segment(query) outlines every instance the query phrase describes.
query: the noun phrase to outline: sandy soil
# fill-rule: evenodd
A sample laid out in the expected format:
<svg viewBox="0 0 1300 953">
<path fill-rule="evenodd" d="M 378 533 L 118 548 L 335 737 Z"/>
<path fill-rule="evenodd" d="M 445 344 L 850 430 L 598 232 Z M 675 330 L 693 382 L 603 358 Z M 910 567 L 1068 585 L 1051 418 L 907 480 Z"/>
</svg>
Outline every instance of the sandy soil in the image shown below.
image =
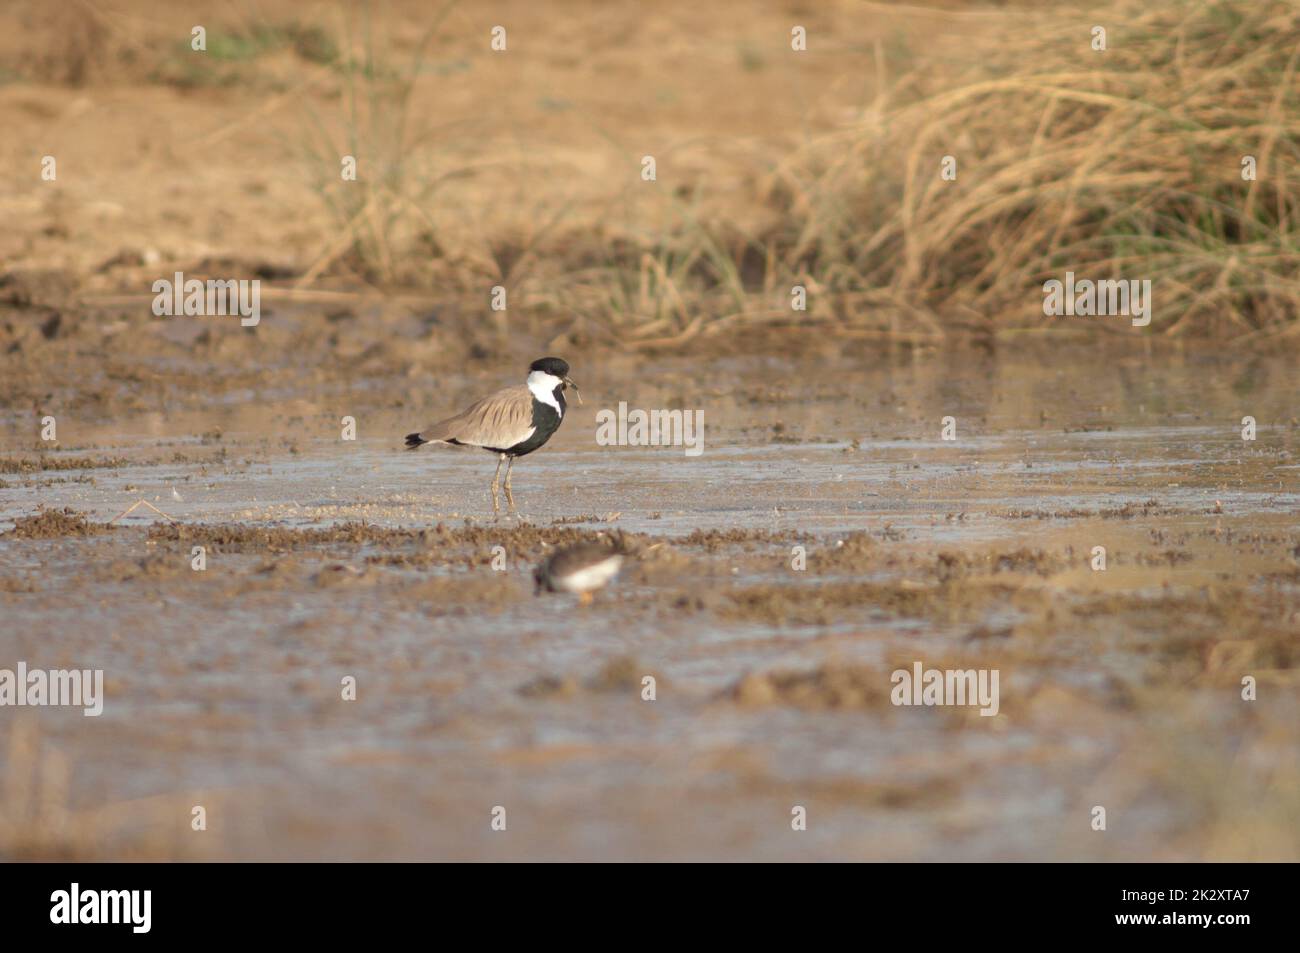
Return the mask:
<svg viewBox="0 0 1300 953">
<path fill-rule="evenodd" d="M 0 113 L 6 124 L 0 164 L 33 174 L 13 177 L 0 209 L 13 226 L 0 232 L 0 257 L 13 272 L 52 272 L 83 293 L 129 292 L 144 277 L 175 267 L 222 263 L 300 275 L 336 245 L 340 224 L 318 191 L 340 192 L 339 156 L 364 145 L 359 157 L 368 178 L 395 165 L 421 188 L 446 180 L 429 206 L 432 247 L 449 261 L 437 287 L 467 269 L 491 278 L 531 240 L 551 227 L 588 231 L 592 219 L 605 222 L 609 234 L 649 234 L 673 209 L 672 197 L 638 186 L 642 155 L 656 155 L 683 194 L 699 186 L 715 198 L 749 201 L 736 176 L 752 177 L 791 145 L 859 117 L 875 83 L 888 74 L 905 37 L 922 36 L 930 51 L 961 57 L 961 37 L 981 21 L 883 11 L 864 17 L 852 3 L 759 5 L 735 20 L 680 0 L 644 9 L 634 4 L 574 4 L 567 18 L 525 2 L 447 5 L 445 14 L 422 0 L 394 0 L 348 18 L 334 2 L 264 3 L 255 11 L 207 3 L 124 0 L 100 21 L 85 9 L 21 3 L 0 10 Z M 359 88 L 300 41 L 309 30 L 338 57 L 371 58 L 379 75 Z M 423 285 L 428 261 L 395 262 L 389 283 Z M 789 50 L 792 16 L 817 39 L 798 61 Z M 203 23 L 213 38 L 206 56 L 188 49 L 191 26 Z M 508 24 L 508 61 L 488 48 L 494 24 Z M 54 155 L 61 171 L 53 183 L 39 177 L 41 155 Z M 356 281 L 344 261 L 326 272 Z M 371 116 L 371 96 L 384 107 Z"/>
</svg>

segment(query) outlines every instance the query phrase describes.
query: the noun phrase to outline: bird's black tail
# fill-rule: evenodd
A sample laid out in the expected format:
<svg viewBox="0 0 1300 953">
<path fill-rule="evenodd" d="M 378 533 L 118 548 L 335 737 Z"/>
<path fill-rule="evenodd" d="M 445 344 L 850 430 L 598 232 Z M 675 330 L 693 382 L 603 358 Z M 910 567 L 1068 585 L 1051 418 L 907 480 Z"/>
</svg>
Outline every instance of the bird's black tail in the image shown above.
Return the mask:
<svg viewBox="0 0 1300 953">
<path fill-rule="evenodd" d="M 406 448 L 412 450 L 417 448 L 428 441 L 423 440 L 418 432 L 406 435 L 405 440 Z"/>
</svg>

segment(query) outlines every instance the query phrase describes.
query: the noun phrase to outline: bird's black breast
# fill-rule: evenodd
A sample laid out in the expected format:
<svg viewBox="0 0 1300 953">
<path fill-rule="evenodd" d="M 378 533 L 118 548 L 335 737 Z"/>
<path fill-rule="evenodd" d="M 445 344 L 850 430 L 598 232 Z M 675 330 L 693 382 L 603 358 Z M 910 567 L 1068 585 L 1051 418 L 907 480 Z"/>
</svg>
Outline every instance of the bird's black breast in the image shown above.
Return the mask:
<svg viewBox="0 0 1300 953">
<path fill-rule="evenodd" d="M 532 423 L 535 432 L 526 440 L 509 448 L 498 450 L 516 457 L 528 454 L 544 445 L 557 430 L 562 420 L 562 415 L 552 406 L 538 400 L 534 397 L 532 403 Z M 563 395 L 557 391 L 556 396 L 561 407 L 565 407 Z"/>
</svg>

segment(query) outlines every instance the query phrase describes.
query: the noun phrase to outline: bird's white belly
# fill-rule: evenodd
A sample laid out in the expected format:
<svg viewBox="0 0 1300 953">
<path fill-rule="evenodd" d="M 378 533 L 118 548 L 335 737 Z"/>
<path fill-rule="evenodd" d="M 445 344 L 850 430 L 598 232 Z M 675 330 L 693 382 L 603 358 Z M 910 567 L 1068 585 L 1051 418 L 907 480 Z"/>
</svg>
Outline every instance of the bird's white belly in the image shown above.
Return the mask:
<svg viewBox="0 0 1300 953">
<path fill-rule="evenodd" d="M 621 556 L 616 555 L 556 580 L 557 587 L 575 593 L 587 592 L 601 587 L 616 575 L 620 568 L 622 560 Z"/>
</svg>

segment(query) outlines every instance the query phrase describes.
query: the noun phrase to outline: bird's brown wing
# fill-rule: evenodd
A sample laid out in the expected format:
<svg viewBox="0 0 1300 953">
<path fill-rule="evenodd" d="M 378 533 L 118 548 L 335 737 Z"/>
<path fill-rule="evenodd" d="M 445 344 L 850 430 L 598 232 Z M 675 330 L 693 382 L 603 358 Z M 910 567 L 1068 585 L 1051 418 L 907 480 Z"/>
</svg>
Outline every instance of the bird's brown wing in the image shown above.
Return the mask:
<svg viewBox="0 0 1300 953">
<path fill-rule="evenodd" d="M 612 545 L 597 541 L 577 544 L 559 551 L 550 557 L 547 566 L 552 576 L 561 576 L 584 569 L 616 556 L 621 556 Z"/>
<path fill-rule="evenodd" d="M 494 393 L 476 402 L 463 412 L 434 424 L 419 434 L 421 440 L 427 442 L 453 442 L 470 446 L 506 449 L 526 440 L 533 432 L 533 395 L 526 385 L 517 385 Z"/>
</svg>

